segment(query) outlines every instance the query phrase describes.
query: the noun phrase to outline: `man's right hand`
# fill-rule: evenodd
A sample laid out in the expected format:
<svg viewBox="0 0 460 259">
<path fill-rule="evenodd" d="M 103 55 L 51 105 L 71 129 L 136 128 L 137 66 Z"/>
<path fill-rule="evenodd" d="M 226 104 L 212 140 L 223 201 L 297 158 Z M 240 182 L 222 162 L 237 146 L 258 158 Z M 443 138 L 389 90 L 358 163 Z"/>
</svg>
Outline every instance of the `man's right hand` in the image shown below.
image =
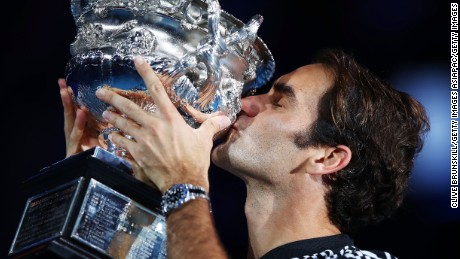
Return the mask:
<svg viewBox="0 0 460 259">
<path fill-rule="evenodd" d="M 57 80 L 60 88 L 60 93 L 64 114 L 64 128 L 66 144 L 66 158 L 72 155 L 92 148 L 100 144 L 98 137 L 99 135 L 96 129 L 88 127 L 88 119 L 87 121 L 88 111 L 86 108 L 77 108 L 72 98 L 73 94 L 71 88 L 67 86 L 65 79 L 61 78 Z"/>
</svg>

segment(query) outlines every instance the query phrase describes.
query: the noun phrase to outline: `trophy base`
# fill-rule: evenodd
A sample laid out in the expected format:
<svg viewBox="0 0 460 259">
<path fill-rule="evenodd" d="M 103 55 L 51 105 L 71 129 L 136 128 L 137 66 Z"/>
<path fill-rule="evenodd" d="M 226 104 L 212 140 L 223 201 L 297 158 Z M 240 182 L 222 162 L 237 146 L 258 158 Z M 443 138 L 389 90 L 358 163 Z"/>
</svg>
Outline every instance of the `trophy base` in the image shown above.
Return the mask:
<svg viewBox="0 0 460 259">
<path fill-rule="evenodd" d="M 95 148 L 65 159 L 43 169 L 37 174 L 23 183 L 28 195 L 28 199 L 13 242 L 9 252 L 9 258 L 166 258 L 166 222 L 160 208 L 161 193 L 131 176 L 129 170 L 122 170 L 94 156 Z"/>
<path fill-rule="evenodd" d="M 68 242 L 64 239 L 54 239 L 49 242 L 36 247 L 26 252 L 28 253 L 20 253 L 9 257 L 12 258 L 21 258 L 28 259 L 26 258 L 43 259 L 60 259 L 64 258 L 71 259 L 75 259 L 104 258 L 112 258 L 108 256 L 98 255 L 95 254 L 72 244 Z"/>
</svg>

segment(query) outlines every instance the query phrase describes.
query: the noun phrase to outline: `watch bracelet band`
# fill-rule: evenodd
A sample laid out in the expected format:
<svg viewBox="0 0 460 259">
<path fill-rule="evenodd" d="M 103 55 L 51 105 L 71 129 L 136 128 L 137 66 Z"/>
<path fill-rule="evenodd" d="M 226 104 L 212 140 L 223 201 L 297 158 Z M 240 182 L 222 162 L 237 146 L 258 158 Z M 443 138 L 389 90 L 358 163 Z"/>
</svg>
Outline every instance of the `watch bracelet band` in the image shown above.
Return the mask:
<svg viewBox="0 0 460 259">
<path fill-rule="evenodd" d="M 207 200 L 210 212 L 211 213 L 212 213 L 212 209 L 210 201 L 210 198 L 207 192 L 203 187 L 190 184 L 175 184 L 169 188 L 163 195 L 161 204 L 164 215 L 168 215 L 173 211 L 180 207 L 184 204 L 192 200 L 199 198 L 203 198 Z M 185 200 L 176 203 L 173 207 L 167 206 L 165 205 L 168 195 L 169 195 L 174 192 L 175 188 L 186 188 L 188 191 L 188 195 Z"/>
<path fill-rule="evenodd" d="M 203 187 L 190 184 L 182 184 L 185 185 L 188 189 L 190 191 L 194 191 L 192 192 L 198 194 L 202 194 L 206 196 L 207 196 L 207 192 L 206 191 Z"/>
</svg>

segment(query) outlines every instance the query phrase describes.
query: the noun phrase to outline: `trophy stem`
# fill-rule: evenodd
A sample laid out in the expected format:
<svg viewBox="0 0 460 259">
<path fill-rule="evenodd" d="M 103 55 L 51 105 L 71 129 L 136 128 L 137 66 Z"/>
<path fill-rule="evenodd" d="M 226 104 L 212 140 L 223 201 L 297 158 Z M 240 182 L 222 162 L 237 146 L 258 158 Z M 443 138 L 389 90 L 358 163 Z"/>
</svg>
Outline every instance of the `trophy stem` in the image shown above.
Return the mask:
<svg viewBox="0 0 460 259">
<path fill-rule="evenodd" d="M 131 174 L 132 172 L 132 168 L 131 164 L 124 159 L 130 157 L 129 152 L 113 143 L 109 138 L 109 135 L 115 132 L 120 132 L 122 135 L 123 133 L 119 128 L 115 127 L 109 127 L 102 130 L 100 134 L 102 135 L 105 143 L 107 147 L 105 149 L 99 146 L 95 150 L 93 157 L 97 158 L 102 161 Z M 124 136 L 129 138 L 134 140 L 134 138 L 128 135 L 124 134 Z"/>
<path fill-rule="evenodd" d="M 123 157 L 127 157 L 128 155 L 128 151 L 124 149 L 119 147 L 111 141 L 109 137 L 111 133 L 117 132 L 123 133 L 119 128 L 115 127 L 110 127 L 102 130 L 100 134 L 103 136 L 104 141 L 107 146 L 106 150 L 116 156 Z"/>
</svg>

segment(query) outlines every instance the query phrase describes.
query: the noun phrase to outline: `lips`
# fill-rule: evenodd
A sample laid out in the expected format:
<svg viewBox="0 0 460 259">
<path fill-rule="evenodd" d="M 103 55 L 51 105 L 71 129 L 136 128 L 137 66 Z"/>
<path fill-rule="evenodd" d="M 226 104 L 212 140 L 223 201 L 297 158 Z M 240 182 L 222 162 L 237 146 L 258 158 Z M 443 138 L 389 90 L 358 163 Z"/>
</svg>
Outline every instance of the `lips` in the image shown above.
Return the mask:
<svg viewBox="0 0 460 259">
<path fill-rule="evenodd" d="M 233 126 L 232 126 L 230 127 L 229 127 L 216 133 L 214 136 L 214 141 L 220 141 L 224 140 L 225 142 L 225 140 L 228 136 L 230 132 L 233 128 Z"/>
<path fill-rule="evenodd" d="M 214 138 L 216 141 L 217 139 L 219 143 L 226 142 L 231 139 L 232 139 L 236 136 L 239 136 L 242 131 L 245 127 L 244 125 L 247 125 L 247 121 L 245 124 L 245 120 L 249 118 L 248 117 L 244 115 L 240 115 L 236 120 L 235 122 L 231 124 L 231 126 L 224 130 L 216 134 Z"/>
<path fill-rule="evenodd" d="M 233 123 L 232 128 L 236 129 L 238 131 L 242 131 L 249 127 L 253 122 L 255 118 L 244 115 L 240 115 L 237 120 Z"/>
</svg>

